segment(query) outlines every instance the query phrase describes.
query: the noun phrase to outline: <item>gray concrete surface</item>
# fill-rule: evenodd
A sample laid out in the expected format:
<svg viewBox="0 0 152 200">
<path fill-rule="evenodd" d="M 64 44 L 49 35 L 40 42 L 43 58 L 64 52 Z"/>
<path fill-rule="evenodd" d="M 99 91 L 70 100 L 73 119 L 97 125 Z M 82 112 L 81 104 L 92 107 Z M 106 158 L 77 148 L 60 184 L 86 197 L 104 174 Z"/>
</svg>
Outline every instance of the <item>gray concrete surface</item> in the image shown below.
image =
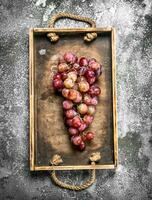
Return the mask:
<svg viewBox="0 0 152 200">
<path fill-rule="evenodd" d="M 147 200 L 152 199 L 152 132 L 151 127 L 152 85 L 152 0 L 146 0 L 81 0 L 79 1 L 73 0 L 0 0 L 0 66 L 0 165 L 0 200 L 68 200 L 72 199 L 85 200 L 91 199 L 96 200 Z M 57 187 L 52 184 L 47 173 L 29 173 L 28 154 L 28 133 L 29 129 L 28 122 L 29 115 L 28 108 L 28 27 L 46 27 L 49 16 L 61 11 L 71 11 L 77 14 L 83 15 L 94 18 L 97 22 L 97 26 L 113 26 L 117 28 L 117 79 L 118 101 L 118 120 L 119 142 L 119 167 L 115 172 L 110 170 L 98 171 L 97 174 L 98 178 L 95 184 L 85 191 L 78 192 L 68 191 Z M 77 183 L 83 180 L 88 172 L 65 172 L 61 174 L 62 178 Z M 67 25 L 73 27 L 81 26 L 85 24 L 67 20 L 63 20 L 56 25 L 59 27 Z"/>
</svg>

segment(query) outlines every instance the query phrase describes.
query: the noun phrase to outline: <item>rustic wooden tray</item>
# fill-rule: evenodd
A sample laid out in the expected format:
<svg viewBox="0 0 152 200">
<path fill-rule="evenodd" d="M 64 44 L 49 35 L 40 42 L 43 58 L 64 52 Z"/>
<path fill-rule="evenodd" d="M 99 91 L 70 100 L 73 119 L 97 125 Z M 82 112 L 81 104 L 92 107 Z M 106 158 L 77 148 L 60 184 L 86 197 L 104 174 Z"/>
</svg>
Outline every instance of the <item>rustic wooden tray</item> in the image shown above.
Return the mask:
<svg viewBox="0 0 152 200">
<path fill-rule="evenodd" d="M 65 29 L 36 28 L 30 29 L 29 38 L 30 43 L 29 48 L 30 53 L 29 58 L 30 62 L 29 67 L 30 108 L 30 170 L 66 170 L 89 169 L 95 168 L 96 169 L 112 169 L 117 167 L 118 152 L 117 141 L 117 125 L 116 102 L 116 83 L 115 76 L 116 72 L 115 61 L 115 29 L 111 28 L 96 28 L 74 29 Z M 93 57 L 103 64 L 104 68 L 103 74 L 99 79 L 99 84 L 101 88 L 102 92 L 99 99 L 99 104 L 96 111 L 95 118 L 89 130 L 94 130 L 96 134 L 95 138 L 82 153 L 74 149 L 70 143 L 67 130 L 64 124 L 62 106 L 62 97 L 56 95 L 53 89 L 48 87 L 51 82 L 53 69 L 56 63 L 56 56 L 59 54 L 63 55 L 66 51 L 72 51 L 78 56 L 85 56 Z M 88 162 L 88 158 L 92 152 L 101 151 L 101 159 L 99 163 L 92 167 Z M 49 166 L 50 158 L 55 154 L 60 154 L 65 162 L 61 166 Z M 94 32 L 98 33 L 98 37 L 93 41 L 89 43 L 84 42 L 83 37 L 87 32 Z M 50 32 L 56 32 L 60 37 L 59 41 L 56 43 L 51 43 L 46 35 Z"/>
</svg>

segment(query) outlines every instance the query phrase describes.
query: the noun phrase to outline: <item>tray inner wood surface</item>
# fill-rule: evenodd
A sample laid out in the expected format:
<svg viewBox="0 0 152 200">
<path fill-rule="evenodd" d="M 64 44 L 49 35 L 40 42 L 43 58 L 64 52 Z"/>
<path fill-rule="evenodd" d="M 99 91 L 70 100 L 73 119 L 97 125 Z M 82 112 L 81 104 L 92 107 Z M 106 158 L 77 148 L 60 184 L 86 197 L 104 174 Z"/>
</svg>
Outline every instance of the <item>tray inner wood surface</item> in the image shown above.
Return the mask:
<svg viewBox="0 0 152 200">
<path fill-rule="evenodd" d="M 90 43 L 84 42 L 83 38 L 84 34 L 78 33 L 72 34 L 63 34 L 57 43 L 53 44 L 49 41 L 45 34 L 34 34 L 34 46 L 35 50 L 34 54 L 35 70 L 35 125 L 36 123 L 35 132 L 35 162 L 36 166 L 48 166 L 50 158 L 55 154 L 60 154 L 64 161 L 63 165 L 88 165 L 88 158 L 92 152 L 100 151 L 102 158 L 98 164 L 114 164 L 114 153 L 113 130 L 112 105 L 112 72 L 111 49 L 111 32 L 98 34 L 97 39 Z M 103 64 L 104 68 L 103 73 L 98 82 L 101 88 L 102 92 L 100 96 L 94 120 L 88 130 L 95 131 L 96 135 L 94 140 L 89 144 L 87 144 L 86 151 L 80 152 L 74 149 L 69 140 L 67 129 L 64 124 L 62 106 L 63 98 L 55 93 L 51 85 L 53 75 L 56 70 L 56 65 L 59 54 L 62 55 L 68 51 L 72 51 L 78 56 L 83 56 L 96 58 L 100 62 Z"/>
</svg>

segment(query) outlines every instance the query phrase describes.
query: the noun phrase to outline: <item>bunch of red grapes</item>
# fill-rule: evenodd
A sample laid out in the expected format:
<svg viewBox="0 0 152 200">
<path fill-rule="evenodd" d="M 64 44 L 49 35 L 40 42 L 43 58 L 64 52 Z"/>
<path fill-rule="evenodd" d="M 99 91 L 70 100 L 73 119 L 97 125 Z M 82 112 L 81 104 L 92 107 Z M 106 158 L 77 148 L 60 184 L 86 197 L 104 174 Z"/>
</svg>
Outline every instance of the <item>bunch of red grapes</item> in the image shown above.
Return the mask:
<svg viewBox="0 0 152 200">
<path fill-rule="evenodd" d="M 65 118 L 65 122 L 68 128 L 68 130 L 71 140 L 72 144 L 76 146 L 81 151 L 85 149 L 86 143 L 87 141 L 91 141 L 94 137 L 94 132 L 90 132 L 84 133 L 84 132 L 93 121 L 96 108 L 97 103 L 98 105 L 98 96 L 100 95 L 101 91 L 99 87 L 96 83 L 97 79 L 102 73 L 102 65 L 96 61 L 93 57 L 92 59 L 88 59 L 85 57 L 78 58 L 77 56 L 70 52 L 68 52 L 59 60 L 58 67 L 58 72 L 54 75 L 53 80 L 53 86 L 56 91 L 61 93 L 65 99 L 63 102 L 63 107 Z"/>
</svg>

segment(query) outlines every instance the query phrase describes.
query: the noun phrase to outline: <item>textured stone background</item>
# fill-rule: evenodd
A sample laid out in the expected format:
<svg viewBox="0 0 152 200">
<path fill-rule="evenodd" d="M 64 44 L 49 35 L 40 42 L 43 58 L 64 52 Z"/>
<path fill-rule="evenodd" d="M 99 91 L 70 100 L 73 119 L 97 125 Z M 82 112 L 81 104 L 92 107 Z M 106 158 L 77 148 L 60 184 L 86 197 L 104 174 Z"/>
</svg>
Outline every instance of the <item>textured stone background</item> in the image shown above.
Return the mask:
<svg viewBox="0 0 152 200">
<path fill-rule="evenodd" d="M 1 44 L 0 53 L 0 155 L 0 200 L 57 200 L 61 199 L 66 200 L 74 199 L 86 200 L 90 199 L 97 200 L 145 200 L 152 199 L 152 142 L 151 117 L 152 111 L 150 107 L 152 104 L 152 34 L 152 0 L 91 0 L 25 0 L 0 0 L 0 46 Z M 98 178 L 96 183 L 86 191 L 76 192 L 69 191 L 53 186 L 47 173 L 29 173 L 28 152 L 28 130 L 29 132 L 28 120 L 28 27 L 46 27 L 49 16 L 60 11 L 71 11 L 77 14 L 83 15 L 94 18 L 97 22 L 97 26 L 113 26 L 117 28 L 117 79 L 118 101 L 118 120 L 119 142 L 119 157 L 120 163 L 118 169 L 115 171 L 106 170 L 97 172 Z M 63 172 L 60 176 L 77 184 L 85 178 L 88 172 Z M 56 25 L 63 26 L 67 25 L 73 27 L 83 26 L 83 24 L 67 20 L 63 20 Z"/>
</svg>

